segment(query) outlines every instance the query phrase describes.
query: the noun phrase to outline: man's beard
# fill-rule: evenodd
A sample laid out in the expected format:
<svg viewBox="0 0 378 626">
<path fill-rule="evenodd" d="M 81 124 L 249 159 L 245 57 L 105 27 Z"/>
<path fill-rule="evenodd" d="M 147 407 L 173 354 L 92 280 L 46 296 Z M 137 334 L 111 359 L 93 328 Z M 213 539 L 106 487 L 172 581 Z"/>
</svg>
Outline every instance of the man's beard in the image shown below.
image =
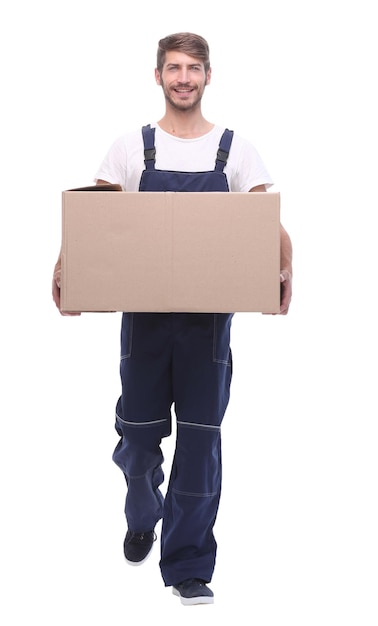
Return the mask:
<svg viewBox="0 0 378 626">
<path fill-rule="evenodd" d="M 196 87 L 195 90 L 191 94 L 191 95 L 195 93 L 194 99 L 182 100 L 177 100 L 172 97 L 171 93 L 172 89 L 167 89 L 163 82 L 161 80 L 161 84 L 166 101 L 170 104 L 171 107 L 179 111 L 184 111 L 193 109 L 199 105 L 201 101 L 204 91 L 204 85 L 202 89 Z M 183 85 L 182 88 L 186 88 Z"/>
</svg>

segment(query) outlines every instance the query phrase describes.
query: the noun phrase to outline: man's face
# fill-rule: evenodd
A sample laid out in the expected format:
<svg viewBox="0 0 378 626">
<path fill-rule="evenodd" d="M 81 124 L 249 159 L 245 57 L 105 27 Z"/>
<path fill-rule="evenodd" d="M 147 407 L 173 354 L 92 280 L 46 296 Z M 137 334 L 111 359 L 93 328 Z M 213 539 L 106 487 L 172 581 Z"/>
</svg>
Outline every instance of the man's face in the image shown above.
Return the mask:
<svg viewBox="0 0 378 626">
<path fill-rule="evenodd" d="M 210 68 L 206 74 L 203 62 L 182 52 L 176 51 L 167 51 L 165 61 L 161 74 L 156 68 L 155 73 L 156 83 L 162 87 L 166 100 L 174 109 L 182 111 L 190 110 L 196 107 L 201 101 L 205 87 L 210 82 L 211 72 Z"/>
</svg>

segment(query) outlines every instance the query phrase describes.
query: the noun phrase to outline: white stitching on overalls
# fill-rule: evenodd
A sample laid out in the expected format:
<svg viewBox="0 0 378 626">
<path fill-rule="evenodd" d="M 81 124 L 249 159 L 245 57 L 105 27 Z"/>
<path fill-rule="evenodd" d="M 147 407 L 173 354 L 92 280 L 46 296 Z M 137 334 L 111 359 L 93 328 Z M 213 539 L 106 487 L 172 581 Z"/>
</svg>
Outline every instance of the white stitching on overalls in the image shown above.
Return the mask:
<svg viewBox="0 0 378 626">
<path fill-rule="evenodd" d="M 197 428 L 202 429 L 208 429 L 213 430 L 220 431 L 221 427 L 219 426 L 214 425 L 197 423 L 191 422 L 181 421 L 177 420 L 177 425 L 179 425 Z"/>
<path fill-rule="evenodd" d="M 116 420 L 126 425 L 136 427 L 142 427 L 154 425 L 167 422 L 167 419 L 154 420 L 142 422 L 129 421 L 122 419 L 116 412 Z"/>
</svg>

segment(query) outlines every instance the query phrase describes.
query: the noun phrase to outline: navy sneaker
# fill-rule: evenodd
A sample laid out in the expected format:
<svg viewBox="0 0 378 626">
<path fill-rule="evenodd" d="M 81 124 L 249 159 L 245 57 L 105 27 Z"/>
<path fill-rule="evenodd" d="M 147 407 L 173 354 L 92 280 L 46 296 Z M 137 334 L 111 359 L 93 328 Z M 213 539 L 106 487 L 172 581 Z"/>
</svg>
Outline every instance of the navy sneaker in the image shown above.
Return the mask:
<svg viewBox="0 0 378 626">
<path fill-rule="evenodd" d="M 186 605 L 205 604 L 210 604 L 214 602 L 214 594 L 206 585 L 204 580 L 193 578 L 184 581 L 178 584 L 174 585 L 172 590 L 174 595 L 179 596 L 182 604 Z"/>
<path fill-rule="evenodd" d="M 128 530 L 124 542 L 124 554 L 128 563 L 132 565 L 141 565 L 147 559 L 151 552 L 153 544 L 157 537 L 155 532 L 153 530 L 141 533 L 132 532 Z"/>
</svg>

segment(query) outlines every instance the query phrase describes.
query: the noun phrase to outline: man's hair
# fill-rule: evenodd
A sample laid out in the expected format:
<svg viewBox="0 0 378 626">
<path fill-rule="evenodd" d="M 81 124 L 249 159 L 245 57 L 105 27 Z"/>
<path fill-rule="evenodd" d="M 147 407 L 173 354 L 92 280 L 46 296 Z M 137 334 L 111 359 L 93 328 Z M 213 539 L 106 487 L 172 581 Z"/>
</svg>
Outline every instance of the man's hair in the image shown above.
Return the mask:
<svg viewBox="0 0 378 626">
<path fill-rule="evenodd" d="M 205 73 L 209 70 L 210 66 L 209 51 L 209 46 L 206 40 L 201 36 L 188 32 L 183 32 L 169 35 L 159 41 L 157 55 L 157 69 L 161 74 L 165 60 L 166 52 L 174 50 L 180 51 L 188 55 L 201 60 L 204 64 Z"/>
</svg>

